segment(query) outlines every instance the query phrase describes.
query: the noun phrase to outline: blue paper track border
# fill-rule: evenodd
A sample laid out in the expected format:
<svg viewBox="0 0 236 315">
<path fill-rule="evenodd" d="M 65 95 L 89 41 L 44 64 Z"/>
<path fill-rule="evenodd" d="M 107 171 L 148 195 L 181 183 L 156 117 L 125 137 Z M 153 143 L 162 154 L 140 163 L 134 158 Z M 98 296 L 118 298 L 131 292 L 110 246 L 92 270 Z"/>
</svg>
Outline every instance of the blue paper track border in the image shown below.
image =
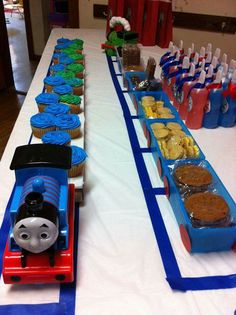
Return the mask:
<svg viewBox="0 0 236 315">
<path fill-rule="evenodd" d="M 117 78 L 118 74 L 115 73 L 113 62 L 117 62 L 107 55 L 107 61 L 113 83 L 119 99 L 127 129 L 134 157 L 137 170 L 147 206 L 152 223 L 155 235 L 160 252 L 166 275 L 166 279 L 173 290 L 187 291 L 190 290 L 194 291 L 203 290 L 227 289 L 236 287 L 236 274 L 220 276 L 192 277 L 182 277 L 166 230 L 158 204 L 156 200 L 156 195 L 163 195 L 164 193 L 163 188 L 153 188 L 142 155 L 143 149 L 140 148 L 138 140 L 133 123 L 133 119 L 139 118 L 135 116 L 131 116 L 124 94 Z"/>
</svg>

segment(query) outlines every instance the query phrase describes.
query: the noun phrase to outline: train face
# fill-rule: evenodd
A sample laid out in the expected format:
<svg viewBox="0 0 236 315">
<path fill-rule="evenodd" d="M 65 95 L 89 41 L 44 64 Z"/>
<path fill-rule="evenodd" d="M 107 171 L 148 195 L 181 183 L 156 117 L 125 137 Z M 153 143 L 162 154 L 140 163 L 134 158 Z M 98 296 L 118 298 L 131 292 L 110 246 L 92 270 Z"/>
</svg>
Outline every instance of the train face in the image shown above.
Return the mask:
<svg viewBox="0 0 236 315">
<path fill-rule="evenodd" d="M 40 253 L 48 249 L 56 242 L 58 235 L 58 221 L 57 208 L 51 204 L 44 201 L 42 193 L 36 192 L 31 192 L 26 195 L 25 201 L 20 207 L 16 218 L 16 222 L 13 229 L 13 234 L 15 241 L 17 245 L 26 250 L 32 253 Z"/>
</svg>

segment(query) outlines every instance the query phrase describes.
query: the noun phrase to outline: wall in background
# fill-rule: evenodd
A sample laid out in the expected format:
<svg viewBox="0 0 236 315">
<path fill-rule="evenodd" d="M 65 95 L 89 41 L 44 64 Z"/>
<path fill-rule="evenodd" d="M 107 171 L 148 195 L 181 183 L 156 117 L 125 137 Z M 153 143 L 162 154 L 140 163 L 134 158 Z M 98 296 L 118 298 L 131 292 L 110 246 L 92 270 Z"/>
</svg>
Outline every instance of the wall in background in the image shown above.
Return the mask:
<svg viewBox="0 0 236 315">
<path fill-rule="evenodd" d="M 210 42 L 213 46 L 213 52 L 217 47 L 221 48 L 221 53 L 227 53 L 229 59 L 233 58 L 236 59 L 236 34 L 227 34 L 215 32 L 200 31 L 180 28 L 175 27 L 173 31 L 173 40 L 177 45 L 181 39 L 184 41 L 184 46 L 186 49 L 191 46 L 194 41 L 195 45 L 195 49 L 199 51 L 201 46 L 206 46 Z M 203 14 L 216 15 L 221 16 L 236 17 L 236 0 L 226 0 L 222 1 L 210 0 L 173 0 L 173 11 Z"/>
<path fill-rule="evenodd" d="M 173 33 L 173 40 L 177 45 L 181 39 L 183 39 L 185 48 L 191 47 L 192 42 L 194 41 L 196 50 L 199 50 L 201 46 L 206 46 L 208 42 L 212 43 L 214 49 L 218 47 L 224 52 L 228 54 L 228 59 L 232 58 L 236 59 L 236 45 L 234 44 L 236 41 L 236 34 L 228 34 L 194 30 L 179 28 L 175 27 Z M 227 16 L 236 17 L 236 0 L 226 0 L 222 1 L 210 0 L 173 0 L 173 10 L 183 12 Z M 31 18 L 34 49 L 36 55 L 40 55 L 43 51 L 48 33 L 48 28 L 45 30 L 45 6 L 48 0 L 31 0 L 30 3 Z M 109 0 L 79 0 L 79 10 L 80 28 L 98 28 L 105 29 L 106 25 L 106 20 L 100 19 L 95 19 L 93 16 L 93 4 L 107 4 Z M 39 27 L 40 24 L 43 27 Z"/>
<path fill-rule="evenodd" d="M 108 0 L 79 0 L 79 12 L 80 28 L 94 28 L 105 29 L 106 25 L 106 20 L 102 19 L 98 19 L 93 17 L 93 5 L 96 4 L 101 4 L 106 5 L 108 4 Z"/>
<path fill-rule="evenodd" d="M 44 25 L 43 21 L 44 21 L 42 5 L 42 1 L 36 0 L 31 0 L 30 3 L 30 13 L 32 30 L 33 40 L 34 54 L 37 55 L 41 55 L 44 49 L 45 45 L 45 36 Z"/>
</svg>

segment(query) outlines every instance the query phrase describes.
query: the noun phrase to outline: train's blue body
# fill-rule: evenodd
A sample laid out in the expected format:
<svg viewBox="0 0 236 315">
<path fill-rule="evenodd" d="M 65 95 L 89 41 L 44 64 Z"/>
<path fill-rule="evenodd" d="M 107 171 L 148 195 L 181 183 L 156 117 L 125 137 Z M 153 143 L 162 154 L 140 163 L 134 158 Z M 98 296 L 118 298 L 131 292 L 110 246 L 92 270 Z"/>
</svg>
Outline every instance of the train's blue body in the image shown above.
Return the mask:
<svg viewBox="0 0 236 315">
<path fill-rule="evenodd" d="M 54 246 L 56 250 L 63 250 L 68 248 L 68 215 L 67 211 L 68 207 L 68 181 L 67 170 L 70 166 L 70 148 L 59 146 L 38 144 L 36 145 L 30 145 L 17 148 L 17 149 L 10 168 L 15 170 L 16 178 L 16 182 L 13 197 L 10 204 L 10 219 L 11 223 L 10 234 L 10 242 L 9 246 L 11 251 L 19 251 L 20 249 L 16 243 L 13 236 L 13 230 L 16 219 L 16 216 L 19 208 L 24 202 L 26 195 L 32 191 L 42 193 L 44 200 L 53 205 L 58 209 L 59 232 L 57 240 Z"/>
</svg>

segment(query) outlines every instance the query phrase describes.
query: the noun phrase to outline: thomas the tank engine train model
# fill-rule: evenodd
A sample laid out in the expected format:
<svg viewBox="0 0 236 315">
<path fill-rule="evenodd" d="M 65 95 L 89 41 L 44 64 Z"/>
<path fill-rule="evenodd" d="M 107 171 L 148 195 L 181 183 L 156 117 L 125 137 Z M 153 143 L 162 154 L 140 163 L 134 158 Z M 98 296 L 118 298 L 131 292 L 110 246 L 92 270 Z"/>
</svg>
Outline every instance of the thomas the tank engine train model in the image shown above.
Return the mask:
<svg viewBox="0 0 236 315">
<path fill-rule="evenodd" d="M 74 190 L 73 185 L 68 185 L 67 171 L 71 166 L 71 148 L 65 146 L 46 144 L 35 144 L 17 147 L 11 164 L 10 169 L 15 170 L 16 178 L 15 186 L 9 203 L 10 225 L 9 235 L 4 254 L 3 263 L 3 278 L 5 283 L 23 283 L 68 282 L 73 281 L 73 255 L 74 233 Z"/>
</svg>

